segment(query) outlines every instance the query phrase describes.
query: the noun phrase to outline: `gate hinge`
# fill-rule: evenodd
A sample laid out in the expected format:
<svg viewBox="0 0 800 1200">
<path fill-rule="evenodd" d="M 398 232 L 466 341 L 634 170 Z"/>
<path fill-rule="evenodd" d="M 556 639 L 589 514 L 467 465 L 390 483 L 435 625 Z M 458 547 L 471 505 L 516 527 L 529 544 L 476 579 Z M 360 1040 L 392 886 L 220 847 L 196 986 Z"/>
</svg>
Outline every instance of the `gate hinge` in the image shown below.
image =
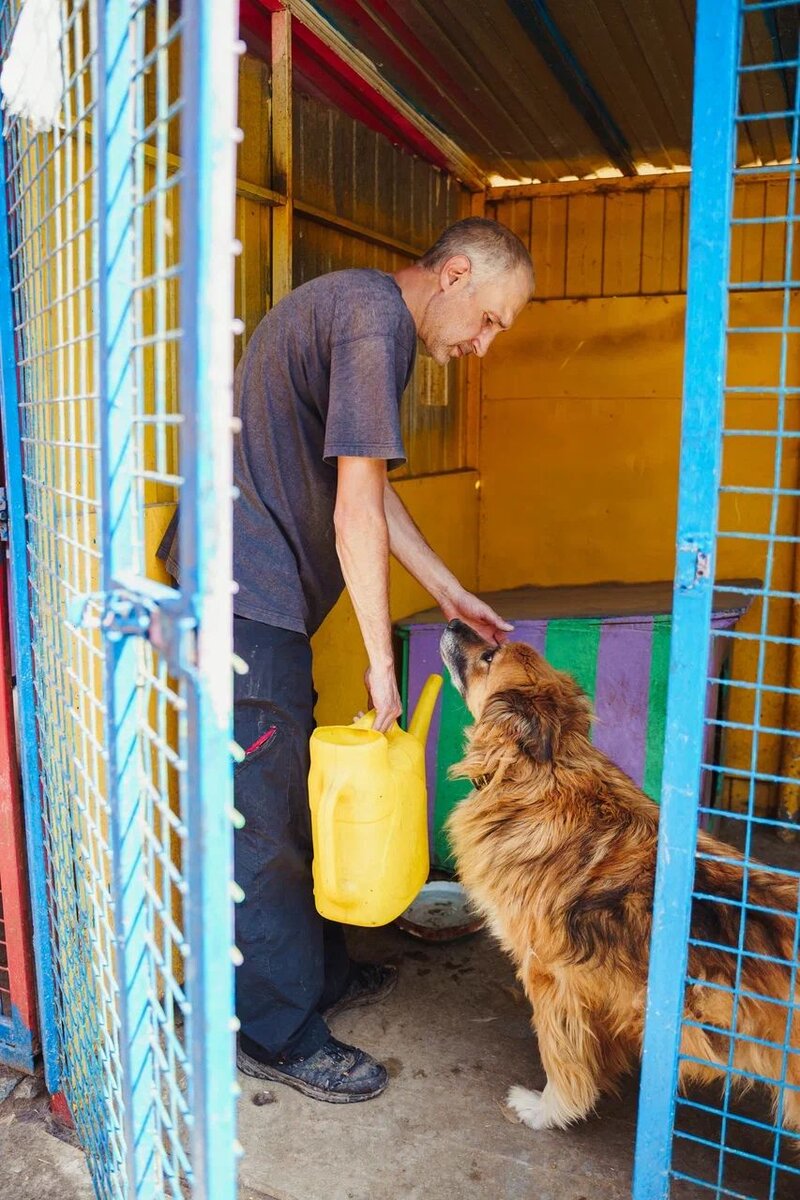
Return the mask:
<svg viewBox="0 0 800 1200">
<path fill-rule="evenodd" d="M 186 610 L 184 597 L 173 588 L 138 576 L 127 577 L 123 574 L 116 579 L 119 586 L 107 592 L 90 593 L 76 598 L 69 607 L 68 620 L 77 627 L 100 628 L 109 642 L 116 643 L 125 638 L 136 636 L 146 638 L 163 657 L 172 672 L 182 672 L 196 665 L 196 618 Z"/>
<path fill-rule="evenodd" d="M 9 537 L 7 494 L 5 487 L 0 487 L 0 542 L 7 542 Z"/>
<path fill-rule="evenodd" d="M 692 589 L 701 581 L 710 577 L 711 571 L 711 554 L 701 548 L 699 541 L 691 538 L 680 542 L 678 546 L 676 580 L 677 586 L 680 590 L 685 591 Z"/>
</svg>

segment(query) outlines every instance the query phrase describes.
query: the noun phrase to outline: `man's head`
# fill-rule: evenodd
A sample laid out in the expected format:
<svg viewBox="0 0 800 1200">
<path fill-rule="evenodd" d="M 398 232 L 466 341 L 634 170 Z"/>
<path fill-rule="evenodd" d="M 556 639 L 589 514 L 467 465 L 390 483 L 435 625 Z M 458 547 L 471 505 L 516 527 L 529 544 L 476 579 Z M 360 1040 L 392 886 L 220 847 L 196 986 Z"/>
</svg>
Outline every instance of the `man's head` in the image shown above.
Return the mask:
<svg viewBox="0 0 800 1200">
<path fill-rule="evenodd" d="M 484 356 L 498 331 L 509 328 L 532 295 L 534 288 L 534 269 L 528 249 L 514 233 L 496 221 L 480 218 L 468 218 L 449 226 L 415 266 L 425 274 L 426 302 L 420 308 L 417 319 L 418 334 L 428 353 L 440 364 L 471 354 Z"/>
</svg>

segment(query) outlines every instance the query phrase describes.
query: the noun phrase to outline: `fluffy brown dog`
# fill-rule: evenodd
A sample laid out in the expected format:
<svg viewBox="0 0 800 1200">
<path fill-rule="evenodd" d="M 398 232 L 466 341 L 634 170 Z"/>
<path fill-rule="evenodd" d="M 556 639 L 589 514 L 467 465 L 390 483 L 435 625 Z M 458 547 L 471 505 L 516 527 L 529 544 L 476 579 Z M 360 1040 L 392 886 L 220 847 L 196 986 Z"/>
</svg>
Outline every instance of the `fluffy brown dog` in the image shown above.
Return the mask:
<svg viewBox="0 0 800 1200">
<path fill-rule="evenodd" d="M 570 676 L 554 669 L 526 644 L 490 645 L 461 622 L 452 621 L 441 639 L 442 656 L 474 719 L 465 757 L 453 773 L 473 780 L 476 789 L 452 812 L 448 825 L 462 883 L 513 960 L 530 1002 L 547 1082 L 542 1093 L 514 1086 L 507 1100 L 531 1128 L 564 1127 L 590 1113 L 602 1091 L 611 1090 L 641 1055 L 658 829 L 658 807 L 590 741 L 590 702 Z M 797 881 L 752 867 L 747 873 L 744 943 L 736 1007 L 733 1070 L 765 1079 L 787 1129 L 800 1130 L 800 1007 L 790 1008 L 789 997 L 800 1006 L 800 992 L 792 970 L 798 907 Z M 680 1082 L 709 1081 L 724 1073 L 731 1050 L 744 868 L 739 852 L 701 832 L 698 849 L 717 860 L 697 859 L 695 891 L 704 897 L 693 904 L 689 956 L 689 977 L 705 982 L 686 987 Z"/>
</svg>

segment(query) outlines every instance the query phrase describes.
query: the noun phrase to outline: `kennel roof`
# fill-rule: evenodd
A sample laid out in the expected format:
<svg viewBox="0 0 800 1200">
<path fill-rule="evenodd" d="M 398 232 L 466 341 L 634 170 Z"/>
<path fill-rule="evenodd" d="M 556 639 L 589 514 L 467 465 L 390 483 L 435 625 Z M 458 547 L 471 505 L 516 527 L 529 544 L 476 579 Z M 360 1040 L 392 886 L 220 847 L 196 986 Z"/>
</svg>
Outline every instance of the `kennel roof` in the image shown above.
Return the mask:
<svg viewBox="0 0 800 1200">
<path fill-rule="evenodd" d="M 463 150 L 493 183 L 644 174 L 688 169 L 691 138 L 695 0 L 495 0 L 314 0 L 314 6 L 355 48 L 367 56 L 387 82 Z M 783 113 L 793 105 L 799 9 L 794 4 L 786 9 L 762 8 L 747 15 L 744 62 L 766 67 L 742 78 L 742 112 L 776 112 L 773 120 L 744 121 L 740 127 L 740 163 L 779 163 L 790 155 L 789 124 Z"/>
</svg>

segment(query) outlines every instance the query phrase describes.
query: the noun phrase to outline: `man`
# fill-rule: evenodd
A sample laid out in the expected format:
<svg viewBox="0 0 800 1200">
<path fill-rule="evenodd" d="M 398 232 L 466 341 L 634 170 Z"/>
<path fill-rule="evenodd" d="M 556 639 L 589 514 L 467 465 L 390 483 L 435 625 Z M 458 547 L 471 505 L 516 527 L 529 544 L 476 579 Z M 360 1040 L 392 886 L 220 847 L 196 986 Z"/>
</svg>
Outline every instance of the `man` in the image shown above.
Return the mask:
<svg viewBox="0 0 800 1200">
<path fill-rule="evenodd" d="M 235 774 L 235 802 L 246 823 L 235 839 L 236 879 L 246 895 L 236 912 L 236 939 L 244 960 L 237 972 L 238 1066 L 247 1075 L 284 1082 L 317 1099 L 343 1103 L 366 1100 L 384 1091 L 387 1071 L 366 1053 L 335 1040 L 325 1021 L 334 1012 L 384 998 L 397 981 L 394 967 L 350 963 L 341 927 L 321 919 L 314 906 L 307 787 L 309 738 L 314 725 L 310 639 L 347 585 L 368 655 L 367 685 L 378 731 L 386 731 L 402 711 L 392 652 L 388 581 L 390 551 L 433 596 L 447 618 L 460 617 L 487 638 L 501 640 L 510 628 L 492 609 L 464 589 L 424 540 L 387 479 L 387 471 L 405 462 L 398 405 L 413 368 L 417 339 L 440 365 L 469 354 L 484 355 L 498 332 L 509 328 L 533 292 L 533 270 L 528 251 L 515 235 L 494 221 L 472 218 L 449 227 L 421 260 L 391 275 L 375 270 L 347 270 L 314 279 L 284 298 L 259 324 L 236 371 L 234 409 L 242 424 L 234 449 L 234 477 L 239 493 L 234 509 L 234 650 L 250 669 L 235 683 L 234 734 L 246 753 Z"/>
</svg>

